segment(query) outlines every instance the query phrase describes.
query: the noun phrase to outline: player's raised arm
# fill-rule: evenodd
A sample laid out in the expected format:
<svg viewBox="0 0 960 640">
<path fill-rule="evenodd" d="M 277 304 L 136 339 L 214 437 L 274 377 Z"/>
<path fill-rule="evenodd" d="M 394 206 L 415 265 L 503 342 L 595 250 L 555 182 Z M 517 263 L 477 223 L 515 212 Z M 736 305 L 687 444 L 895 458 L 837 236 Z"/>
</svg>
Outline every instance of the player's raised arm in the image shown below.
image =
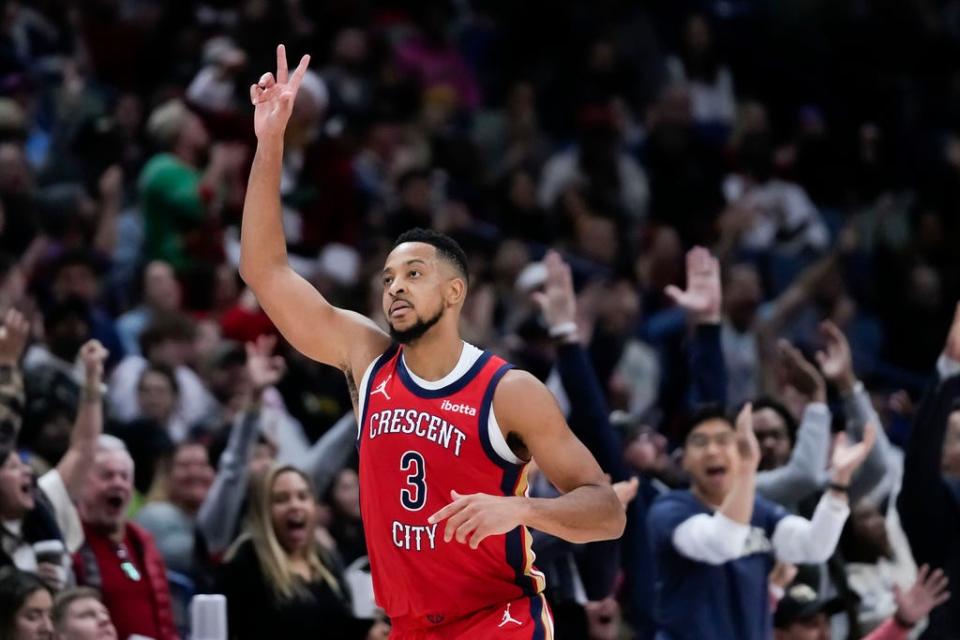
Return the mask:
<svg viewBox="0 0 960 640">
<path fill-rule="evenodd" d="M 300 84 L 309 65 L 309 56 L 304 56 L 292 74 L 288 74 L 285 48 L 281 44 L 277 50 L 277 74 L 266 73 L 250 89 L 251 100 L 255 107 L 254 127 L 258 142 L 246 193 L 242 220 L 240 273 L 268 315 L 289 342 L 307 356 L 350 373 L 353 382 L 359 379 L 367 365 L 390 345 L 389 337 L 370 320 L 358 314 L 332 307 L 311 284 L 294 272 L 288 263 L 280 206 L 280 185 L 284 134 Z"/>
</svg>

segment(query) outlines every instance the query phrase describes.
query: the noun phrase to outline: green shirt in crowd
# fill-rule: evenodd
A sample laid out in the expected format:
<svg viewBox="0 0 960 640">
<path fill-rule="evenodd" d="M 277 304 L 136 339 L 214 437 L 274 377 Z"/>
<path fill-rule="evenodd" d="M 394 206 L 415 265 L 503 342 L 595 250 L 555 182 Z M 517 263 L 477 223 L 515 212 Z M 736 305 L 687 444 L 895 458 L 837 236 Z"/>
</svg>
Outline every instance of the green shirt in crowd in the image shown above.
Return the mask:
<svg viewBox="0 0 960 640">
<path fill-rule="evenodd" d="M 190 260 L 184 249 L 184 234 L 198 228 L 204 216 L 204 204 L 200 196 L 201 172 L 168 153 L 161 153 L 150 159 L 142 170 L 139 181 L 142 212 L 145 226 L 144 243 L 145 259 L 150 260 L 159 259 L 167 261 L 178 271 L 190 265 Z"/>
</svg>

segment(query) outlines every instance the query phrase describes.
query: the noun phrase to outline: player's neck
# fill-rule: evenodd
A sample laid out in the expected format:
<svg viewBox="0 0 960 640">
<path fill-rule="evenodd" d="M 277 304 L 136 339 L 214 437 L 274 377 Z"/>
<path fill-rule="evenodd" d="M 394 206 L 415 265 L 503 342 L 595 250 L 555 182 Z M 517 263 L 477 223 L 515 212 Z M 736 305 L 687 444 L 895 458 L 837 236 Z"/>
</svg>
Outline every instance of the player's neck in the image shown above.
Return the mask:
<svg viewBox="0 0 960 640">
<path fill-rule="evenodd" d="M 432 381 L 440 380 L 451 372 L 456 366 L 461 356 L 464 344 L 458 332 L 443 331 L 439 324 L 415 342 L 404 347 L 403 354 L 405 366 L 414 374 L 423 380 Z"/>
</svg>

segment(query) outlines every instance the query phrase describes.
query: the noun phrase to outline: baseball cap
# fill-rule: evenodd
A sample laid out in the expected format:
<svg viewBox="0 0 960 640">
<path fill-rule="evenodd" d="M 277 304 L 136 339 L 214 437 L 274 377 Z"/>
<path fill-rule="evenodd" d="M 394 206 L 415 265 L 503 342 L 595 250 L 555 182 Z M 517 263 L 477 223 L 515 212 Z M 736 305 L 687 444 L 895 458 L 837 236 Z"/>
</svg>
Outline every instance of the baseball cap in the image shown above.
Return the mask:
<svg viewBox="0 0 960 640">
<path fill-rule="evenodd" d="M 785 629 L 798 621 L 810 618 L 820 613 L 824 613 L 829 617 L 843 610 L 843 603 L 840 598 L 826 599 L 821 599 L 818 593 L 809 585 L 800 583 L 792 585 L 778 604 L 774 617 L 774 628 Z"/>
</svg>

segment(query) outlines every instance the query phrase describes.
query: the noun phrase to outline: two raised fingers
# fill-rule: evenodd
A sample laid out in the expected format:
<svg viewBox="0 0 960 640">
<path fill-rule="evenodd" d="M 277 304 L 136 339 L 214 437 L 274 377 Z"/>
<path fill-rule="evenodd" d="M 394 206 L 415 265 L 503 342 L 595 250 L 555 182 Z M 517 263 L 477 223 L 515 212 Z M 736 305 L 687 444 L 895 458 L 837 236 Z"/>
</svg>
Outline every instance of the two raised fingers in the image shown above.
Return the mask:
<svg viewBox="0 0 960 640">
<path fill-rule="evenodd" d="M 288 86 L 294 93 L 298 90 L 309 64 L 310 56 L 304 55 L 291 77 L 289 75 L 285 48 L 282 44 L 277 47 L 277 72 L 276 77 L 271 73 L 264 73 L 256 84 L 250 86 L 250 96 L 252 104 L 257 104 L 264 99 L 265 94 L 269 94 L 269 90 L 275 86 Z"/>
</svg>

